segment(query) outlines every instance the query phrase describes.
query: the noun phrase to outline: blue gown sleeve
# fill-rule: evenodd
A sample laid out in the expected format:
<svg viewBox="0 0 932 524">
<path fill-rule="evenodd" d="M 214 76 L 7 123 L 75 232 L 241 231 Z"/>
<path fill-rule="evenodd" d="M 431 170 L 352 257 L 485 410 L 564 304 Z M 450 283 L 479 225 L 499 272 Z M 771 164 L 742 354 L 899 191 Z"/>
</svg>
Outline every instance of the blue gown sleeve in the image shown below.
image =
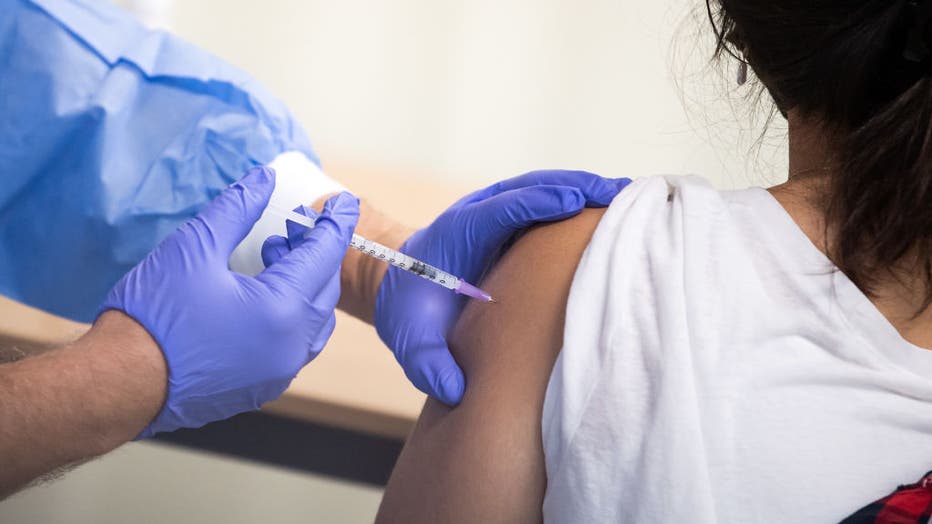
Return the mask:
<svg viewBox="0 0 932 524">
<path fill-rule="evenodd" d="M 0 0 L 0 233 L 0 294 L 75 320 L 90 321 L 109 288 L 165 237 L 253 165 L 268 163 L 283 152 L 297 151 L 318 163 L 307 136 L 286 107 L 249 76 L 204 51 L 168 33 L 147 30 L 129 14 L 102 0 Z"/>
</svg>

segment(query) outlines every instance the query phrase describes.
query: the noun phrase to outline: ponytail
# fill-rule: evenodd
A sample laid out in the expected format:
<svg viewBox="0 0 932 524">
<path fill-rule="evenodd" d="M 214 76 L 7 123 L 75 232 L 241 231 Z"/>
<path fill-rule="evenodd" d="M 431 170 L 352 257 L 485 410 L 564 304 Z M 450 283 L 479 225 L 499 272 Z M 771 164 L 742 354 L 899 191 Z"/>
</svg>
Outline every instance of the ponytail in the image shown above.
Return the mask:
<svg viewBox="0 0 932 524">
<path fill-rule="evenodd" d="M 837 266 L 863 290 L 870 295 L 878 279 L 899 263 L 909 264 L 904 269 L 923 276 L 925 284 L 923 304 L 916 317 L 932 303 L 932 80 L 925 76 L 855 129 L 839 136 L 839 168 L 834 171 L 827 198 L 827 225 L 834 226 L 835 244 L 830 254 Z"/>
</svg>

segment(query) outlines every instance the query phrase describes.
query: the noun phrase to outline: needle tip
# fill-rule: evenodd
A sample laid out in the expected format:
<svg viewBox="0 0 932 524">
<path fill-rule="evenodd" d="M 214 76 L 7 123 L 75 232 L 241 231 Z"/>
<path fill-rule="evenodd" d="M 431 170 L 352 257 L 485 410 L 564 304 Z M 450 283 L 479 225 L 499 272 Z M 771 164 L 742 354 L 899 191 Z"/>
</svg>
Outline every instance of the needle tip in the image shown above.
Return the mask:
<svg viewBox="0 0 932 524">
<path fill-rule="evenodd" d="M 499 303 L 496 300 L 491 297 L 489 297 L 488 300 L 489 303 Z"/>
<path fill-rule="evenodd" d="M 492 298 L 490 294 L 460 279 L 460 284 L 455 290 L 456 293 L 463 295 L 485 302 L 496 302 Z"/>
</svg>

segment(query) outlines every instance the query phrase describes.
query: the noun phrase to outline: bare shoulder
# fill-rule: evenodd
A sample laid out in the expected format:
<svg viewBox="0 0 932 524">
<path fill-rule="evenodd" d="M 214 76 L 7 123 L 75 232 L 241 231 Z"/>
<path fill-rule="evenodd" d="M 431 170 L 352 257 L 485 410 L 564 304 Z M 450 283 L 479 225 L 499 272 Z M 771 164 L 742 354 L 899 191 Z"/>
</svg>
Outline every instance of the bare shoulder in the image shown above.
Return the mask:
<svg viewBox="0 0 932 524">
<path fill-rule="evenodd" d="M 548 360 L 539 357 L 545 341 L 550 349 L 558 351 L 561 344 L 566 304 L 570 287 L 580 258 L 605 210 L 592 208 L 569 220 L 540 226 L 528 232 L 509 251 L 483 282 L 483 287 L 496 298 L 497 304 L 469 303 L 451 337 L 451 348 L 457 360 L 468 374 L 471 383 L 488 380 L 505 373 L 513 379 L 515 371 L 510 368 L 508 359 L 534 356 L 534 362 Z M 518 343 L 527 340 L 530 335 L 535 343 Z M 550 364 L 542 364 L 549 372 Z M 495 347 L 495 351 L 486 350 Z"/>
<path fill-rule="evenodd" d="M 541 504 L 546 486 L 540 424 L 544 396 L 551 371 L 561 347 L 566 304 L 576 267 L 605 210 L 587 210 L 570 220 L 536 227 L 521 238 L 505 255 L 482 284 L 497 299 L 497 304 L 470 303 L 450 337 L 451 350 L 467 376 L 467 390 L 463 401 L 455 410 L 429 400 L 395 468 L 379 513 L 379 522 L 540 522 Z"/>
</svg>

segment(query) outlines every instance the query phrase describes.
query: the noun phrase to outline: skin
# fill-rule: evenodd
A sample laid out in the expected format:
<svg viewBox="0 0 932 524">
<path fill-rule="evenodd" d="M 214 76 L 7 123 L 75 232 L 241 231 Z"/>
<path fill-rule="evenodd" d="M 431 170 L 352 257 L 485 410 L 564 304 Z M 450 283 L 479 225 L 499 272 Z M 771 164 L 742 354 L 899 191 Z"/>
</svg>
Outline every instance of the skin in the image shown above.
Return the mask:
<svg viewBox="0 0 932 524">
<path fill-rule="evenodd" d="M 38 478 L 104 454 L 135 438 L 160 411 L 167 394 L 168 370 L 161 349 L 145 329 L 128 315 L 110 310 L 102 315 L 88 332 L 71 344 L 57 348 L 19 346 L 0 352 L 0 497 L 5 498 Z M 340 308 L 371 323 L 378 286 L 386 267 L 351 250 L 341 273 L 342 295 Z M 413 231 L 389 220 L 368 205 L 362 204 L 358 232 L 391 247 L 399 247 Z"/>
<path fill-rule="evenodd" d="M 349 248 L 341 270 L 341 295 L 338 308 L 372 325 L 374 321 L 376 296 L 383 277 L 389 265 Z M 392 220 L 362 200 L 360 204 L 360 219 L 356 229 L 356 233 L 396 250 L 416 231 Z M 328 197 L 323 197 L 313 204 L 314 209 L 320 210 Z"/>
<path fill-rule="evenodd" d="M 562 342 L 565 309 L 573 273 L 603 211 L 593 210 L 564 222 L 541 227 L 523 237 L 502 260 L 482 286 L 503 302 L 495 308 L 473 302 L 466 309 L 452 336 L 451 350 L 467 376 L 467 390 L 462 404 L 453 410 L 429 399 L 388 483 L 377 523 L 460 522 L 540 522 L 546 480 L 540 423 L 547 383 Z M 831 149 L 818 125 L 789 112 L 790 181 L 769 190 L 817 247 L 823 248 L 827 241 L 818 197 L 825 184 Z M 893 269 L 876 290 L 875 304 L 906 340 L 921 347 L 932 348 L 932 310 L 910 321 L 923 299 L 917 291 L 924 289 L 907 262 Z M 561 251 L 561 258 L 539 260 L 535 252 Z"/>
<path fill-rule="evenodd" d="M 90 331 L 70 345 L 0 366 L 0 470 L 0 498 L 5 497 L 36 478 L 67 465 L 109 452 L 137 435 L 159 411 L 166 394 L 167 371 L 165 362 L 157 344 L 141 326 L 123 313 L 113 311 L 103 314 Z"/>
</svg>

